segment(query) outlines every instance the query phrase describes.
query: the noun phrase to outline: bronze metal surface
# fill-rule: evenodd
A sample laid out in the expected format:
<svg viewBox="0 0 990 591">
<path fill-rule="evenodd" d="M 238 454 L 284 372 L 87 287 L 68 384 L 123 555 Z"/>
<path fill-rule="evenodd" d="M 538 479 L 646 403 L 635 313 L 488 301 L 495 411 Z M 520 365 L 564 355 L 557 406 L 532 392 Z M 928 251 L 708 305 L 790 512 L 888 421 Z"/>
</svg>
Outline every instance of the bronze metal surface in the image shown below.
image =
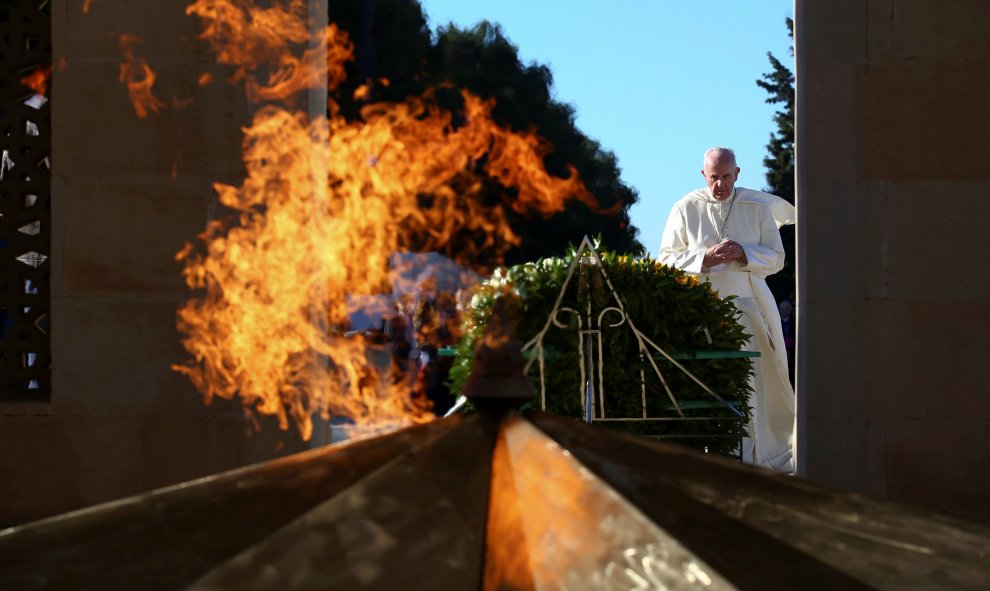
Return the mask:
<svg viewBox="0 0 990 591">
<path fill-rule="evenodd" d="M 623 433 L 591 428 L 578 422 L 546 414 L 531 416 L 533 422 L 656 522 L 741 588 L 850 588 L 855 585 L 887 589 L 985 589 L 990 578 L 990 529 L 920 510 L 828 488 L 804 479 L 786 476 Z"/>
<path fill-rule="evenodd" d="M 656 589 L 675 590 L 705 588 L 715 591 L 737 588 L 727 580 L 586 468 L 569 453 L 529 422 L 517 417 L 510 417 L 500 431 L 493 459 L 492 492 L 487 535 L 484 590 L 489 591 L 504 589 L 566 589 L 570 591 L 605 589 Z"/>
<path fill-rule="evenodd" d="M 364 479 L 312 509 L 263 540 L 211 570 L 189 588 L 196 590 L 227 590 L 360 589 L 397 590 L 478 589 L 482 568 L 485 510 L 488 503 L 489 465 L 497 425 L 486 415 L 476 414 L 421 448 L 401 455 Z"/>
<path fill-rule="evenodd" d="M 315 450 L 31 523 L 0 532 L 0 589 L 173 589 L 182 587 L 249 546 L 258 542 L 310 509 L 350 487 L 384 465 L 426 446 L 464 422 L 461 415 L 375 438 Z"/>
<path fill-rule="evenodd" d="M 0 532 L 0 588 L 5 589 L 380 589 L 680 589 L 698 585 L 712 589 L 983 589 L 990 578 L 990 532 L 985 528 L 844 492 L 674 446 L 546 414 L 521 415 L 504 409 L 457 416 L 375 438 L 307 452 Z"/>
</svg>

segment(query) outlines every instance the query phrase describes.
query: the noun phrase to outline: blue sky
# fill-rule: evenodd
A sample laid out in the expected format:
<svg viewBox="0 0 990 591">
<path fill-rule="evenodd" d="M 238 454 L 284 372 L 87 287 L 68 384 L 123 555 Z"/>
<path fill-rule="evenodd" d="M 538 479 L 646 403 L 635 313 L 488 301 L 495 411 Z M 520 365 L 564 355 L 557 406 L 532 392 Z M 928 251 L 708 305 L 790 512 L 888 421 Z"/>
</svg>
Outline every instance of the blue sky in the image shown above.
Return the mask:
<svg viewBox="0 0 990 591">
<path fill-rule="evenodd" d="M 420 0 L 432 28 L 452 22 L 464 28 L 484 19 L 501 24 L 505 35 L 518 47 L 523 63 L 536 62 L 548 65 L 553 73 L 556 100 L 574 105 L 579 129 L 617 155 L 624 181 L 639 191 L 639 202 L 632 208 L 632 222 L 639 230 L 639 239 L 655 257 L 665 220 L 672 204 L 685 193 L 704 184 L 700 174 L 702 155 L 707 148 L 719 145 L 735 148 L 741 172 L 738 185 L 758 189 L 765 187 L 764 157 L 776 106 L 766 104 L 767 93 L 754 82 L 770 69 L 768 50 L 794 71 L 784 19 L 793 16 L 793 0 L 491 0 Z"/>
</svg>

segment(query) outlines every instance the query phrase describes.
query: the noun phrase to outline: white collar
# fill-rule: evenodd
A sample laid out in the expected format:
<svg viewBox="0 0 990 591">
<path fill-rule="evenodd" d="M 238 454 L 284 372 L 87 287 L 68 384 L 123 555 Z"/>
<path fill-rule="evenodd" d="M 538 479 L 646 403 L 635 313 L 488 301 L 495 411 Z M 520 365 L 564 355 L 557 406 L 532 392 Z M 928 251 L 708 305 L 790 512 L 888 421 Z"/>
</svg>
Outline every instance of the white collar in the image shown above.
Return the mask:
<svg viewBox="0 0 990 591">
<path fill-rule="evenodd" d="M 711 191 L 711 189 L 706 186 L 703 190 L 704 195 L 708 201 L 716 203 L 722 203 L 722 204 L 730 202 L 735 198 L 738 189 L 734 186 L 732 193 L 725 199 L 721 201 L 715 198 Z"/>
</svg>

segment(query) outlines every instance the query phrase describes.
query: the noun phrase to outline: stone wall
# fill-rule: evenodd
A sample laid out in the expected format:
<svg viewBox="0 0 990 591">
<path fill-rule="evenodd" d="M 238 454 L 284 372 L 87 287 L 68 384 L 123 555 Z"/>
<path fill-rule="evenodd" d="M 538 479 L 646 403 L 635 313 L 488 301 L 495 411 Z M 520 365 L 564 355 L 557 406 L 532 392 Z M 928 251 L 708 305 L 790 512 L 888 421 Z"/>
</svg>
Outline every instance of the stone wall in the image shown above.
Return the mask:
<svg viewBox="0 0 990 591">
<path fill-rule="evenodd" d="M 188 295 L 174 257 L 186 242 L 193 241 L 217 209 L 211 183 L 217 181 L 239 183 L 243 166 L 240 159 L 241 127 L 250 121 L 251 111 L 242 86 L 229 84 L 204 47 L 195 44 L 199 21 L 184 14 L 185 3 L 96 0 L 83 12 L 83 2 L 61 0 L 53 3 L 54 63 L 52 117 L 52 394 L 50 403 L 0 405 L 0 524 L 15 524 L 289 453 L 305 446 L 293 432 L 281 433 L 266 421 L 260 434 L 248 437 L 248 425 L 238 403 L 215 403 L 208 408 L 188 380 L 171 370 L 169 365 L 186 359 L 175 326 L 175 312 Z M 166 103 L 160 113 L 139 119 L 118 79 L 121 56 L 117 38 L 126 32 L 142 38 L 133 51 L 159 73 L 154 92 Z M 197 82 L 202 72 L 214 73 L 215 82 L 201 89 Z M 325 94 L 314 93 L 315 108 L 325 108 Z M 324 441 L 326 433 L 317 432 L 315 442 Z"/>
<path fill-rule="evenodd" d="M 813 479 L 943 511 L 990 520 L 990 404 L 985 359 L 990 353 L 990 272 L 983 258 L 986 220 L 990 218 L 990 164 L 985 147 L 990 121 L 985 98 L 990 91 L 990 4 L 979 0 L 934 3 L 923 0 L 838 0 L 827 3 L 797 0 L 796 9 L 799 332 L 798 338 L 799 454 L 803 474 Z"/>
</svg>

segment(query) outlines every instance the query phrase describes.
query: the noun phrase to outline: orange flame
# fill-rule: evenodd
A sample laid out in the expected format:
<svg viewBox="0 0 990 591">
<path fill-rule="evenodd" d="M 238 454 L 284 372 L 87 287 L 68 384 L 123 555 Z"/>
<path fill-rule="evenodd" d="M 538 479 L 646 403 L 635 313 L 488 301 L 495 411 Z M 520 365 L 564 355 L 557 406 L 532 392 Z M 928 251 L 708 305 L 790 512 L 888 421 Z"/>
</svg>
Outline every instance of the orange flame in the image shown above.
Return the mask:
<svg viewBox="0 0 990 591">
<path fill-rule="evenodd" d="M 82 12 L 84 13 L 88 13 L 92 2 L 92 0 L 84 0 L 84 2 L 82 8 Z"/>
<path fill-rule="evenodd" d="M 36 94 L 44 96 L 47 95 L 48 84 L 52 71 L 52 66 L 46 66 L 33 69 L 30 74 L 20 79 L 20 83 L 30 88 Z"/>
<path fill-rule="evenodd" d="M 312 35 L 306 16 L 308 1 L 290 0 L 287 6 L 277 3 L 269 8 L 260 8 L 245 0 L 197 0 L 185 9 L 187 14 L 198 16 L 203 24 L 203 31 L 199 38 L 209 43 L 216 54 L 219 63 L 235 67 L 234 80 L 245 79 L 249 98 L 262 101 L 285 100 L 301 90 L 323 86 L 336 87 L 345 79 L 344 63 L 351 58 L 352 47 L 345 34 L 332 23 L 317 35 Z M 293 51 L 302 47 L 301 56 L 294 55 Z M 267 80 L 259 80 L 267 70 Z"/>
<path fill-rule="evenodd" d="M 193 360 L 175 368 L 189 377 L 208 399 L 241 397 L 247 408 L 278 417 L 282 429 L 294 420 L 305 439 L 312 433 L 311 417 L 347 416 L 358 422 L 429 421 L 430 412 L 410 396 L 410 384 L 394 376 L 376 351 L 342 334 L 348 323 L 348 296 L 386 292 L 396 276 L 388 270 L 391 254 L 408 250 L 441 251 L 469 266 L 481 253 L 502 253 L 520 240 L 509 228 L 502 204 L 482 205 L 480 168 L 507 188 L 506 202 L 515 210 L 551 214 L 562 209 L 567 197 L 594 201 L 574 174 L 564 180 L 547 174 L 541 160 L 550 147 L 537 136 L 504 130 L 489 118 L 494 104 L 464 92 L 464 121 L 455 126 L 451 114 L 432 105 L 429 95 L 398 104 L 372 103 L 362 110 L 363 121 L 350 122 L 336 115 L 314 117 L 270 104 L 258 110 L 243 140 L 247 176 L 240 186 L 215 184 L 221 203 L 237 213 L 236 219 L 211 223 L 201 236 L 206 252 L 197 252 L 190 244 L 178 255 L 188 286 L 206 293 L 189 301 L 178 313 L 178 325 Z M 220 61 L 235 68 L 235 79 L 244 79 L 252 99 L 292 102 L 299 90 L 327 84 L 335 88 L 344 78 L 344 65 L 352 56 L 352 43 L 332 24 L 310 38 L 305 3 L 298 0 L 263 10 L 236 0 L 197 0 L 186 10 L 204 21 L 203 39 L 211 43 Z M 266 68 L 273 68 L 263 83 L 260 79 Z"/>
<path fill-rule="evenodd" d="M 130 100 L 137 116 L 143 119 L 151 112 L 157 113 L 164 106 L 164 102 L 154 96 L 152 89 L 156 76 L 154 72 L 147 63 L 142 60 L 135 61 L 133 46 L 141 40 L 137 37 L 129 34 L 122 34 L 119 39 L 120 46 L 124 59 L 120 66 L 119 80 L 127 86 Z"/>
</svg>

